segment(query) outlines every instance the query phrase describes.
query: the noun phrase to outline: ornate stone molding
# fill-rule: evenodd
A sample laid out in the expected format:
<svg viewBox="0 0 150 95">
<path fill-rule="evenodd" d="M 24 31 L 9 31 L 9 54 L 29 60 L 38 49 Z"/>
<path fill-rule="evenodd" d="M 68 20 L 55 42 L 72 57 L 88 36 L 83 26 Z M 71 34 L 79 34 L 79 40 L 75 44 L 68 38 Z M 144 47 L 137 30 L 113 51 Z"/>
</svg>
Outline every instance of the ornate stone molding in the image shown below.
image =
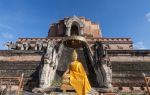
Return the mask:
<svg viewBox="0 0 150 95">
<path fill-rule="evenodd" d="M 71 27 L 72 25 L 76 25 L 77 26 L 79 31 L 79 35 L 83 35 L 83 29 L 84 25 L 82 21 L 81 23 L 81 21 L 78 17 L 74 16 L 75 17 L 69 18 L 69 19 L 65 21 L 65 24 L 67 28 L 66 30 L 66 34 L 67 36 L 71 36 Z"/>
</svg>

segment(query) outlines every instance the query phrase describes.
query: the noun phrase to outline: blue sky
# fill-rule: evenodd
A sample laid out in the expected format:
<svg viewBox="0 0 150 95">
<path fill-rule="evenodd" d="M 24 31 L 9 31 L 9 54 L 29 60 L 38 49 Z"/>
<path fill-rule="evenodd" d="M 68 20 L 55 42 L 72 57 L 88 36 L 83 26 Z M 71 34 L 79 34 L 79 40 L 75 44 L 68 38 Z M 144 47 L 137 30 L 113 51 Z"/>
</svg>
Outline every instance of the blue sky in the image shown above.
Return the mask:
<svg viewBox="0 0 150 95">
<path fill-rule="evenodd" d="M 60 19 L 61 19 L 67 16 L 72 16 L 74 15 L 79 16 L 83 16 L 95 22 L 100 24 L 102 30 L 103 36 L 104 37 L 131 37 L 134 42 L 134 44 L 136 48 L 145 49 L 150 49 L 150 0 L 0 0 L 0 49 L 6 49 L 3 45 L 4 42 L 10 41 L 14 41 L 14 42 L 20 37 L 46 37 L 48 32 L 49 24 L 56 22 Z"/>
</svg>

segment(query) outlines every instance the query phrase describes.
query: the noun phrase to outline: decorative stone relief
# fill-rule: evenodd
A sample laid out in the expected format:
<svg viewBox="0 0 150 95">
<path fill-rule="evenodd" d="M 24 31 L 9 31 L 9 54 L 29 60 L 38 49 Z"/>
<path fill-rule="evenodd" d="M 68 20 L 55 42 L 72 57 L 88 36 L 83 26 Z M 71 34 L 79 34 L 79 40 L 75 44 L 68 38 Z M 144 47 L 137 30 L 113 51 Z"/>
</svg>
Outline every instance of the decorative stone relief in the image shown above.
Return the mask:
<svg viewBox="0 0 150 95">
<path fill-rule="evenodd" d="M 40 40 L 37 40 L 35 44 L 35 50 L 40 50 L 38 51 L 42 50 L 43 44 L 44 43 Z"/>
<path fill-rule="evenodd" d="M 30 44 L 27 42 L 23 42 L 21 45 L 21 50 L 29 50 Z"/>
<path fill-rule="evenodd" d="M 12 42 L 6 42 L 4 45 L 8 47 L 8 50 L 12 49 L 16 49 L 17 48 L 17 44 Z"/>
<path fill-rule="evenodd" d="M 102 81 L 100 81 L 101 85 L 99 86 L 106 88 L 110 88 L 113 86 L 111 85 L 112 79 L 112 75 L 111 64 L 109 58 L 107 54 L 107 50 L 105 49 L 104 48 L 102 43 L 98 42 L 96 42 L 95 45 L 95 50 L 94 57 L 96 64 L 99 64 L 98 68 L 100 68 L 100 74 L 99 72 L 100 76 L 102 76 L 100 80 Z"/>
<path fill-rule="evenodd" d="M 41 68 L 40 79 L 40 86 L 41 88 L 45 88 L 50 87 L 54 78 L 56 73 L 56 69 L 58 65 L 58 62 L 60 58 L 63 48 L 63 44 L 59 44 L 53 41 L 49 41 L 48 43 L 47 52 L 44 57 L 44 65 L 42 69 Z"/>
<path fill-rule="evenodd" d="M 118 45 L 117 46 L 118 49 L 123 49 L 123 47 Z"/>
<path fill-rule="evenodd" d="M 65 21 L 65 24 L 67 28 L 66 30 L 66 34 L 67 36 L 71 36 L 71 32 L 70 34 L 71 31 L 71 27 L 72 25 L 76 25 L 78 28 L 80 37 L 82 34 L 83 36 L 83 29 L 84 25 L 83 22 L 81 22 L 79 18 L 75 16 L 71 18 L 69 18 L 69 19 Z"/>
</svg>

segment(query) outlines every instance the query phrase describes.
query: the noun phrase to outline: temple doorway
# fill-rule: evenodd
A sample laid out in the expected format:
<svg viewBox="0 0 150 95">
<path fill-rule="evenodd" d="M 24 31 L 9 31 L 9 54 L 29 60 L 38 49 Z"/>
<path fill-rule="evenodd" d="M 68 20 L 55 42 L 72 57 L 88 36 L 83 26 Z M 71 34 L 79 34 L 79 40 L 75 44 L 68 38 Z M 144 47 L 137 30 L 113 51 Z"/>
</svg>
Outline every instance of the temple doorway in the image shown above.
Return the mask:
<svg viewBox="0 0 150 95">
<path fill-rule="evenodd" d="M 79 30 L 77 26 L 76 25 L 72 25 L 71 30 L 71 36 L 78 36 L 79 34 Z"/>
</svg>

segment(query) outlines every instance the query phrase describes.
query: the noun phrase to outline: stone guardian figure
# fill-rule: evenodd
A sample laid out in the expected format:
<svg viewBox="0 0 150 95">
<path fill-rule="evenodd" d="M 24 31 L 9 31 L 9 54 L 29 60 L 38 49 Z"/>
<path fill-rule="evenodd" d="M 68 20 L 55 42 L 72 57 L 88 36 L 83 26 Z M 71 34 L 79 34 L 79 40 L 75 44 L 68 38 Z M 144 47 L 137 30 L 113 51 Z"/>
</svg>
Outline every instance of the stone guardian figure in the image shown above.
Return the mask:
<svg viewBox="0 0 150 95">
<path fill-rule="evenodd" d="M 40 40 L 37 40 L 35 46 L 35 50 L 40 50 L 38 51 L 42 50 L 43 44 L 44 43 Z"/>
<path fill-rule="evenodd" d="M 96 64 L 99 64 L 101 70 L 102 78 L 101 77 L 102 83 L 102 87 L 106 88 L 110 88 L 113 86 L 111 85 L 112 79 L 112 73 L 110 60 L 107 54 L 107 50 L 106 50 L 101 42 L 96 42 L 95 47 L 95 51 L 94 56 Z"/>
<path fill-rule="evenodd" d="M 8 47 L 8 50 L 14 49 L 18 48 L 17 47 L 16 43 L 10 42 L 6 42 L 4 45 Z"/>
<path fill-rule="evenodd" d="M 47 52 L 44 57 L 44 64 L 42 70 L 41 68 L 40 79 L 40 86 L 41 88 L 45 88 L 50 87 L 54 78 L 56 73 L 56 69 L 58 65 L 59 60 L 63 49 L 63 45 L 61 44 L 59 44 L 53 41 L 49 41 L 48 44 Z"/>
<path fill-rule="evenodd" d="M 29 50 L 30 44 L 27 42 L 23 42 L 21 46 L 21 50 Z"/>
</svg>

